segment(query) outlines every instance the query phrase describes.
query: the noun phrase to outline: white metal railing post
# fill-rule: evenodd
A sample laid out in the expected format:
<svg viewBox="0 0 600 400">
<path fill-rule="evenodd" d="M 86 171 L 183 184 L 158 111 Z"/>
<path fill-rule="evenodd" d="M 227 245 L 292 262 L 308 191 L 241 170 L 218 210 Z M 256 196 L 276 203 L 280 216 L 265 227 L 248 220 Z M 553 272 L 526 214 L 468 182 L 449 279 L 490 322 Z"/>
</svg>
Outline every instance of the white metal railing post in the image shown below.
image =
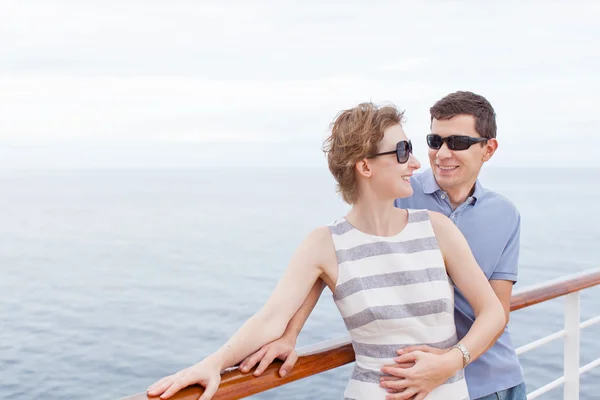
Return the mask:
<svg viewBox="0 0 600 400">
<path fill-rule="evenodd" d="M 573 400 L 579 400 L 579 377 L 580 355 L 580 291 L 569 294 L 565 298 L 565 314 L 564 319 L 565 329 L 564 352 L 564 399 Z"/>
</svg>

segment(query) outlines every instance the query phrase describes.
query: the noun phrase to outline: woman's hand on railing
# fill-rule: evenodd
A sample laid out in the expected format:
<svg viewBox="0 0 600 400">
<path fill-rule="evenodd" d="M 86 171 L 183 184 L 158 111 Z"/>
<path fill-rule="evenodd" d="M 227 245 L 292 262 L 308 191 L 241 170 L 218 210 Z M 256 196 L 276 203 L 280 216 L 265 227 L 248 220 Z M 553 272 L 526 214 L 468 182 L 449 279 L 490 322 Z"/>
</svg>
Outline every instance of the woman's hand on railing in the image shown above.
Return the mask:
<svg viewBox="0 0 600 400">
<path fill-rule="evenodd" d="M 163 378 L 152 385 L 148 388 L 147 393 L 150 396 L 160 396 L 160 399 L 167 399 L 185 387 L 195 384 L 199 384 L 205 388 L 203 395 L 198 400 L 210 400 L 217 390 L 221 381 L 220 368 L 220 362 L 207 358 L 197 364 L 182 370 L 173 375 Z"/>
<path fill-rule="evenodd" d="M 386 389 L 392 394 L 387 396 L 387 400 L 402 400 L 409 399 L 422 400 L 432 391 L 457 373 L 462 367 L 462 352 L 434 349 L 427 346 L 427 350 L 433 350 L 429 352 L 417 350 L 409 352 L 398 350 L 400 356 L 394 359 L 398 364 L 384 366 L 381 371 L 392 376 L 382 376 L 380 386 Z"/>
<path fill-rule="evenodd" d="M 240 365 L 240 370 L 245 373 L 249 372 L 258 362 L 259 364 L 254 373 L 255 376 L 260 376 L 266 369 L 276 358 L 285 361 L 279 370 L 279 374 L 282 378 L 290 371 L 291 371 L 298 359 L 298 355 L 295 349 L 295 338 L 283 336 L 282 337 L 264 346 L 259 350 L 242 361 Z"/>
</svg>

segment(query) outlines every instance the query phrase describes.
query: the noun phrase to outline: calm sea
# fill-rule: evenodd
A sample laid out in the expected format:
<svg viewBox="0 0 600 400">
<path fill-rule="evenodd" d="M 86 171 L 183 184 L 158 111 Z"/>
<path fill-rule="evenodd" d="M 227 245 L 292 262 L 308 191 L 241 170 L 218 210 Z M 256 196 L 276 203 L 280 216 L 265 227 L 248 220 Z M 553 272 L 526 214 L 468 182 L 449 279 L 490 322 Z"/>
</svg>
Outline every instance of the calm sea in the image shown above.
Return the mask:
<svg viewBox="0 0 600 400">
<path fill-rule="evenodd" d="M 183 170 L 179 171 L 37 171 L 0 173 L 0 399 L 116 399 L 142 391 L 156 379 L 195 362 L 217 347 L 263 304 L 282 273 L 296 245 L 311 229 L 340 217 L 348 209 L 334 192 L 334 184 L 326 169 L 280 169 Z M 600 266 L 600 213 L 600 170 L 498 169 L 485 172 L 482 184 L 505 195 L 517 205 L 522 215 L 522 245 L 519 287 Z M 255 399 L 340 399 L 352 366 L 347 366 L 259 395 Z M 563 300 L 559 299 L 513 314 L 510 326 L 517 346 L 562 329 Z M 523 355 L 522 361 L 530 391 L 562 375 L 562 342 L 558 341 Z M 329 292 L 325 292 L 300 337 L 299 347 L 346 333 Z M 582 364 L 600 357 L 599 325 L 583 331 Z M 600 314 L 600 288 L 586 290 L 582 296 L 582 319 Z M 600 368 L 583 376 L 581 385 L 582 399 L 599 399 Z M 556 389 L 543 399 L 562 399 L 562 389 Z"/>
</svg>

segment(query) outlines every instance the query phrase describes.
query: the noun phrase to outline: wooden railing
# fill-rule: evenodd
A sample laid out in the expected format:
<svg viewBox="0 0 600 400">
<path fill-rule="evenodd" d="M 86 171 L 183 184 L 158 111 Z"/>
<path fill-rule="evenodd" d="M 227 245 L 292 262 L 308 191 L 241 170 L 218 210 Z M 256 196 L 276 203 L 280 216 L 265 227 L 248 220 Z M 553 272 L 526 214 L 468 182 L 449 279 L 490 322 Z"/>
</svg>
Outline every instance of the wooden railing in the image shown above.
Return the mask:
<svg viewBox="0 0 600 400">
<path fill-rule="evenodd" d="M 279 376 L 278 372 L 282 362 L 278 360 L 274 361 L 260 377 L 254 377 L 251 371 L 247 373 L 242 373 L 236 368 L 228 370 L 223 373 L 220 388 L 212 399 L 219 400 L 239 399 L 255 394 L 301 379 L 345 365 L 354 361 L 355 356 L 348 337 L 342 337 L 302 348 L 298 350 L 300 356 L 294 368 L 283 378 Z M 577 292 L 600 284 L 600 269 L 597 269 L 524 288 L 514 292 L 511 301 L 511 312 L 527 307 L 562 296 Z M 173 400 L 197 400 L 204 390 L 199 386 L 193 386 L 182 390 L 172 397 Z M 142 393 L 121 400 L 139 400 L 158 399 Z"/>
</svg>

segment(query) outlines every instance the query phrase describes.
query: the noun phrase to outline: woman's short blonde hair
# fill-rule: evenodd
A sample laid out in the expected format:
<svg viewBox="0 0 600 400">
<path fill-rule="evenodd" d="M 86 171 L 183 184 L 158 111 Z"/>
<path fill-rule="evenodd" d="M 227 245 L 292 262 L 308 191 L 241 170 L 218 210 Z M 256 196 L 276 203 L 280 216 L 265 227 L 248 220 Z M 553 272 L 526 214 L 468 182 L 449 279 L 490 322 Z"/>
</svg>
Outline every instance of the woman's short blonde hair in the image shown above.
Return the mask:
<svg viewBox="0 0 600 400">
<path fill-rule="evenodd" d="M 331 125 L 331 135 L 325 140 L 323 149 L 327 156 L 329 169 L 337 182 L 337 190 L 347 204 L 353 204 L 357 197 L 357 182 L 354 169 L 357 162 L 366 157 L 377 152 L 378 143 L 382 140 L 385 130 L 393 125 L 402 124 L 404 112 L 399 110 L 393 105 L 379 107 L 371 103 L 361 103 L 356 107 L 340 112 Z"/>
</svg>

